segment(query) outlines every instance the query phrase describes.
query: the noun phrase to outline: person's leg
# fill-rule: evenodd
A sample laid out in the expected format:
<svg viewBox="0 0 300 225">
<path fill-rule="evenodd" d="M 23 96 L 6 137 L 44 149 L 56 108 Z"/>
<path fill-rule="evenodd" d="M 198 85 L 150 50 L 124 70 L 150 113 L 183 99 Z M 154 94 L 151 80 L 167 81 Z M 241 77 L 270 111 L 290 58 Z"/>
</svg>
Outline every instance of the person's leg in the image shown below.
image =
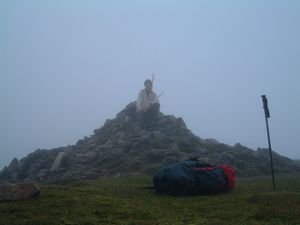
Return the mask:
<svg viewBox="0 0 300 225">
<path fill-rule="evenodd" d="M 157 117 L 159 111 L 160 105 L 159 103 L 155 103 L 148 111 L 147 113 L 148 113 L 147 117 L 148 116 L 147 120 L 148 118 L 148 126 L 149 124 L 148 128 L 150 129 L 154 129 L 152 128 L 156 125 L 155 124 Z"/>
<path fill-rule="evenodd" d="M 152 107 L 152 111 L 155 113 L 158 113 L 160 110 L 160 104 L 159 103 L 155 103 Z"/>
</svg>

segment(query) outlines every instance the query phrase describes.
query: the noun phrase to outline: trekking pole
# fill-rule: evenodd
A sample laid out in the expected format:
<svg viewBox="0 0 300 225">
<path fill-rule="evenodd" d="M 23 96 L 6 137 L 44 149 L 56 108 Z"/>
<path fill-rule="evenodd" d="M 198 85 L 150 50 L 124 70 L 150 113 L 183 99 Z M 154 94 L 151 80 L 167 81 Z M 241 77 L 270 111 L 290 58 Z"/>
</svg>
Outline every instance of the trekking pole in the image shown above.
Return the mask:
<svg viewBox="0 0 300 225">
<path fill-rule="evenodd" d="M 165 92 L 163 92 L 159 94 L 158 97 L 158 98 L 162 96 L 164 93 Z"/>
<path fill-rule="evenodd" d="M 270 134 L 269 129 L 268 118 L 270 118 L 270 115 L 268 107 L 268 101 L 265 95 L 262 95 L 263 106 L 265 114 L 266 125 L 267 129 L 268 142 L 269 148 L 270 159 L 271 167 L 272 178 L 273 186 L 273 190 L 277 189 L 276 188 L 275 184 L 274 171 L 273 165 L 272 152 L 271 145 Z"/>
</svg>

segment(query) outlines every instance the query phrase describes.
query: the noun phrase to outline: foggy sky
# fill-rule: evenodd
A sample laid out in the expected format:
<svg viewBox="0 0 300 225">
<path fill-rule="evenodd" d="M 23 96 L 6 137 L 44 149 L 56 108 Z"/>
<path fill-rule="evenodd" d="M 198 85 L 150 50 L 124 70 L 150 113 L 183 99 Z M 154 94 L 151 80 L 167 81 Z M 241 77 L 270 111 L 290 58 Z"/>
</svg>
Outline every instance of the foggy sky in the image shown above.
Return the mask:
<svg viewBox="0 0 300 225">
<path fill-rule="evenodd" d="M 160 99 L 162 113 L 182 117 L 191 131 L 202 138 L 214 138 L 223 143 L 233 145 L 238 142 L 255 150 L 258 147 L 267 147 L 267 137 L 261 97 L 263 93 L 268 97 L 271 116 L 269 121 L 273 150 L 285 156 L 299 159 L 300 133 L 300 90 L 300 49 L 299 40 L 300 2 L 296 0 L 210 1 L 98 1 L 94 0 L 82 1 L 67 0 L 63 1 L 19 1 L 1 0 L 0 6 L 0 170 L 15 157 L 21 158 L 38 148 L 46 149 L 75 144 L 80 138 L 91 135 L 94 129 L 101 127 L 107 119 L 111 119 L 130 102 L 136 100 L 138 92 L 142 89 L 144 80 L 155 74 L 154 90 L 158 94 L 164 92 Z"/>
</svg>

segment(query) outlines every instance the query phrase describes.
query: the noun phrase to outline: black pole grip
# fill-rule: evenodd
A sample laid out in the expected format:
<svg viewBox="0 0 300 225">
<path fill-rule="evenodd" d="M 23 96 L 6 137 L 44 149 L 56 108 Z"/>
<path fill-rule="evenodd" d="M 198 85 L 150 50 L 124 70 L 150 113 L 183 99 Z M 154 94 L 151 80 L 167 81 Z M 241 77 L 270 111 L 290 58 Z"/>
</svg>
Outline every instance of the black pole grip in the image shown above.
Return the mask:
<svg viewBox="0 0 300 225">
<path fill-rule="evenodd" d="M 265 95 L 260 96 L 262 97 L 263 105 L 263 106 L 265 113 L 266 118 L 270 118 L 270 113 L 268 107 L 268 101 Z"/>
</svg>

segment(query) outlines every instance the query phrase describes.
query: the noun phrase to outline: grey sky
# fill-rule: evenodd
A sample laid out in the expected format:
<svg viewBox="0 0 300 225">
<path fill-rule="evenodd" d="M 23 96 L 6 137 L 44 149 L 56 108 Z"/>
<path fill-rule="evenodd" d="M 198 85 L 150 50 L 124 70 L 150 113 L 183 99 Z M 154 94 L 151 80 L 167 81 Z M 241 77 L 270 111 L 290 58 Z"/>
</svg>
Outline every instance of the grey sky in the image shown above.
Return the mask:
<svg viewBox="0 0 300 225">
<path fill-rule="evenodd" d="M 19 1 L 1 0 L 0 5 L 0 100 L 1 104 L 0 119 L 0 169 L 7 164 L 15 157 L 22 157 L 38 148 L 51 148 L 73 144 L 82 137 L 91 135 L 94 129 L 101 127 L 106 119 L 112 118 L 130 102 L 135 100 L 144 80 L 151 77 L 152 72 L 156 74 L 154 88 L 157 93 L 166 92 L 161 98 L 161 111 L 166 114 L 171 114 L 183 118 L 187 125 L 194 133 L 202 138 L 214 138 L 224 143 L 232 145 L 238 142 L 251 148 L 268 147 L 261 95 L 266 94 L 269 100 L 269 106 L 271 113 L 270 125 L 273 151 L 292 158 L 300 158 L 299 148 L 300 144 L 300 104 L 300 49 L 299 40 L 300 2 L 296 0 L 208 1 L 83 1 L 68 0 L 62 1 Z"/>
</svg>

